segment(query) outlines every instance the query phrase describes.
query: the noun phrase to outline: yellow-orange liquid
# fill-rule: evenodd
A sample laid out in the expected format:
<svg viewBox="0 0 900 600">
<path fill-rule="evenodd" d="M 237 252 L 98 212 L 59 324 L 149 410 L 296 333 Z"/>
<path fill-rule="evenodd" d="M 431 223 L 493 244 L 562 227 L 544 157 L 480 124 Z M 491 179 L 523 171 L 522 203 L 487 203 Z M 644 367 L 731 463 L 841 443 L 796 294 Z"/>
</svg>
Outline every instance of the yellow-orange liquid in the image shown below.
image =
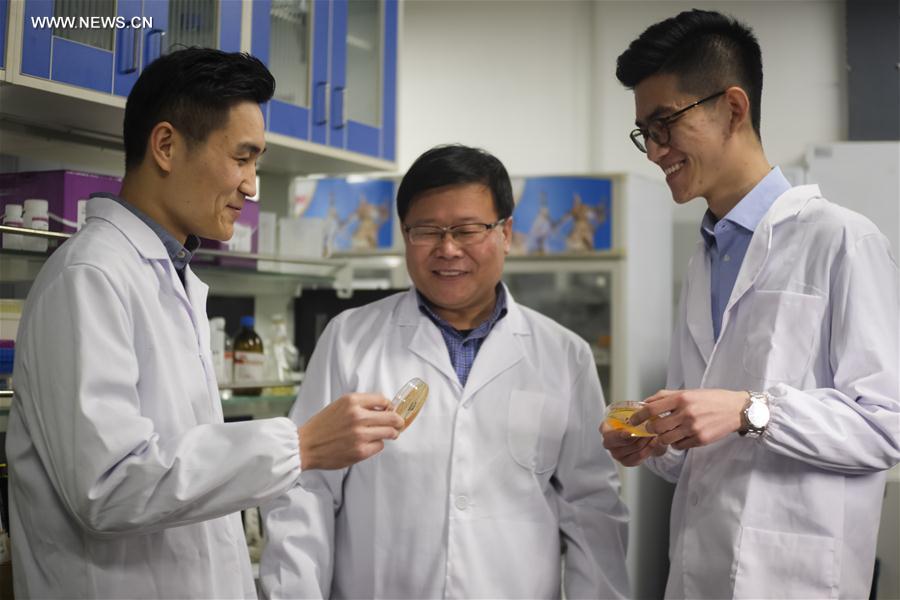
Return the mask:
<svg viewBox="0 0 900 600">
<path fill-rule="evenodd" d="M 400 391 L 395 399 L 396 404 L 394 409 L 405 421 L 405 429 L 412 423 L 422 408 L 428 395 L 428 386 L 423 381 L 419 380 L 415 383 L 410 382 Z"/>
<path fill-rule="evenodd" d="M 611 410 L 607 415 L 606 422 L 614 429 L 627 431 L 639 437 L 652 437 L 656 435 L 646 430 L 646 421 L 637 426 L 633 426 L 629 422 L 630 417 L 640 409 L 632 407 L 624 408 Z"/>
</svg>

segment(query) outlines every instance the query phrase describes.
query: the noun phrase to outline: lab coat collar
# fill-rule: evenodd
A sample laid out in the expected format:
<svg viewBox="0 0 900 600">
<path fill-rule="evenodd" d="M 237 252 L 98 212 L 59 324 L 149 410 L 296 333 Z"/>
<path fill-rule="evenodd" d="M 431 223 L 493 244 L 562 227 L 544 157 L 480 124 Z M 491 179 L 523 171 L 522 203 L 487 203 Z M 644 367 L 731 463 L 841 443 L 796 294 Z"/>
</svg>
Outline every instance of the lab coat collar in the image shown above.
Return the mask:
<svg viewBox="0 0 900 600">
<path fill-rule="evenodd" d="M 750 242 L 724 314 L 722 326 L 723 331 L 726 325 L 729 311 L 752 286 L 762 271 L 771 250 L 772 232 L 774 227 L 788 220 L 795 218 L 812 198 L 821 197 L 820 191 L 817 185 L 809 185 L 791 188 L 777 198 L 758 225 Z"/>
<path fill-rule="evenodd" d="M 524 356 L 521 343 L 516 337 L 532 334 L 520 308 L 504 284 L 507 302 L 507 315 L 498 321 L 480 348 L 463 392 L 463 400 L 470 397 L 501 373 L 518 363 Z M 437 326 L 419 310 L 415 289 L 410 289 L 401 301 L 398 313 L 398 325 L 402 327 L 415 327 L 409 346 L 409 350 L 436 368 L 459 389 L 460 384 L 450 361 L 447 347 Z"/>
<path fill-rule="evenodd" d="M 169 255 L 162 241 L 157 234 L 138 217 L 114 199 L 103 196 L 93 196 L 88 201 L 86 219 L 99 218 L 108 222 L 121 231 L 127 239 L 144 258 L 151 260 L 169 260 Z"/>
<path fill-rule="evenodd" d="M 688 275 L 685 285 L 687 285 L 686 310 L 687 327 L 704 360 L 708 364 L 715 342 L 711 308 L 711 275 L 710 260 L 705 243 L 702 239 L 697 242 L 694 254 L 689 265 Z"/>
<path fill-rule="evenodd" d="M 105 220 L 122 232 L 124 236 L 135 248 L 142 257 L 148 260 L 162 262 L 175 292 L 188 307 L 196 330 L 200 332 L 197 315 L 205 316 L 208 287 L 191 270 L 189 265 L 185 267 L 184 286 L 179 279 L 168 252 L 159 236 L 137 216 L 114 199 L 103 196 L 92 196 L 87 203 L 87 219 L 96 218 Z"/>
<path fill-rule="evenodd" d="M 771 249 L 772 231 L 774 227 L 797 216 L 811 199 L 822 196 L 816 184 L 791 188 L 776 199 L 755 230 L 723 316 L 721 337 L 727 327 L 731 310 L 735 305 L 750 289 L 764 268 Z M 687 327 L 704 360 L 708 364 L 716 344 L 711 317 L 710 281 L 711 277 L 709 258 L 705 244 L 701 238 L 697 244 L 689 268 L 686 308 Z"/>
</svg>

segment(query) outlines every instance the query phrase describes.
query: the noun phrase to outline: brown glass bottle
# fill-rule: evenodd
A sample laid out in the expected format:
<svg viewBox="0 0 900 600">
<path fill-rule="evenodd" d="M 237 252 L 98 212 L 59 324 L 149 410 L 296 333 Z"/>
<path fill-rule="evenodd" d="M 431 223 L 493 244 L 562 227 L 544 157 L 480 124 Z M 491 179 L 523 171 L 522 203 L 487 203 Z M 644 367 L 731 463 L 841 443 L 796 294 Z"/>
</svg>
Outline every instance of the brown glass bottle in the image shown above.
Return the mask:
<svg viewBox="0 0 900 600">
<path fill-rule="evenodd" d="M 257 383 L 263 380 L 265 360 L 262 340 L 254 330 L 254 317 L 245 315 L 241 320 L 241 328 L 237 333 L 234 339 L 234 364 L 233 381 L 235 385 Z M 235 387 L 233 392 L 237 395 L 259 396 L 262 392 L 262 387 Z"/>
</svg>

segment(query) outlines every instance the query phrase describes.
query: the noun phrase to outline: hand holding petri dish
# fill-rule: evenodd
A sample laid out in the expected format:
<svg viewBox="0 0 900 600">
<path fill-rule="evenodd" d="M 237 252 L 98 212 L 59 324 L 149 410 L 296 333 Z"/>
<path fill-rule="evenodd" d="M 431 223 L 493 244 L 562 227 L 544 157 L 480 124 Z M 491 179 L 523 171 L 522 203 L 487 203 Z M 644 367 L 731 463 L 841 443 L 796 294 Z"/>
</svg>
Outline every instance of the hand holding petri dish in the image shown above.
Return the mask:
<svg viewBox="0 0 900 600">
<path fill-rule="evenodd" d="M 409 426 L 419 413 L 428 396 L 429 389 L 427 384 L 422 380 L 418 378 L 412 378 L 397 392 L 392 401 L 393 410 L 405 420 L 405 425 L 404 429 Z"/>
<path fill-rule="evenodd" d="M 655 437 L 656 434 L 648 432 L 646 428 L 647 420 L 637 426 L 631 425 L 629 421 L 630 417 L 645 406 L 645 402 L 635 401 L 621 401 L 610 404 L 606 410 L 606 422 L 614 429 L 627 431 L 637 437 Z"/>
</svg>

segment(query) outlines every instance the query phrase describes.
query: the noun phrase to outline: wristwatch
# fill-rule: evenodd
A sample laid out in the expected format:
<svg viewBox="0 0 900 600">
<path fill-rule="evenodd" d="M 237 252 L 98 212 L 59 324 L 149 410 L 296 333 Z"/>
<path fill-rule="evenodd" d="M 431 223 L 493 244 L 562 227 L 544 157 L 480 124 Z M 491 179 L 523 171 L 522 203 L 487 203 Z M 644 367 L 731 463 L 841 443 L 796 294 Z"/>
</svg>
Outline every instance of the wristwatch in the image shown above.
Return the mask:
<svg viewBox="0 0 900 600">
<path fill-rule="evenodd" d="M 769 395 L 764 392 L 759 392 L 747 391 L 749 398 L 747 402 L 744 406 L 741 413 L 741 429 L 738 431 L 741 436 L 745 436 L 753 438 L 758 438 L 765 432 L 770 418 L 769 403 Z"/>
</svg>

